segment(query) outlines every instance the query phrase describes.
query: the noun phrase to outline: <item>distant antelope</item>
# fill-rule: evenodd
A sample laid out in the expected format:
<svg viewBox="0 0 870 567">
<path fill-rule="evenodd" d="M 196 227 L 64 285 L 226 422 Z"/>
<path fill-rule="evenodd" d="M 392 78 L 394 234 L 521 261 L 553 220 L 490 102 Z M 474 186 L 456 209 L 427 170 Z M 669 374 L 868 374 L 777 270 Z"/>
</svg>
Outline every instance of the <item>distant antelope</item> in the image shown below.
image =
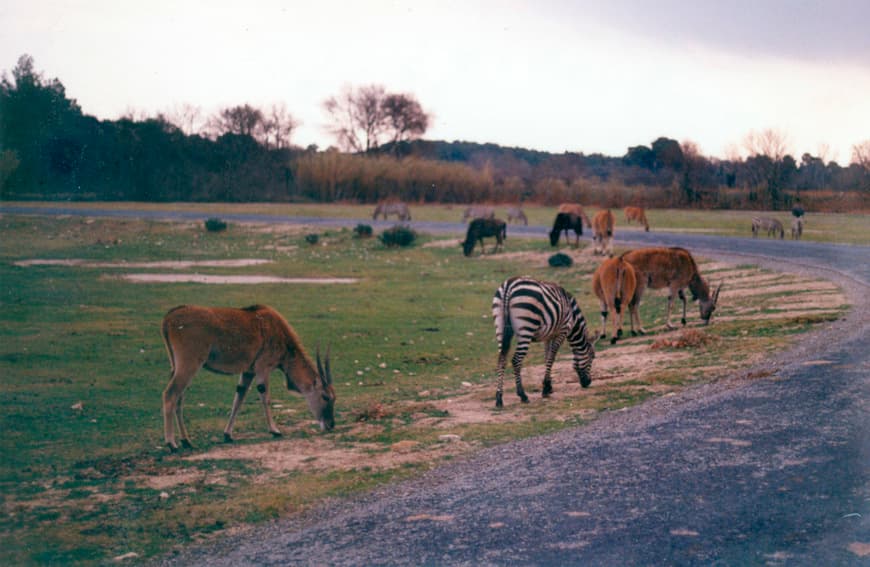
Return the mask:
<svg viewBox="0 0 870 567">
<path fill-rule="evenodd" d="M 791 233 L 792 239 L 797 240 L 801 239 L 803 230 L 804 221 L 803 217 L 796 217 L 792 220 L 791 229 Z"/>
<path fill-rule="evenodd" d="M 467 207 L 463 213 L 461 220 L 464 222 L 470 219 L 484 218 L 495 219 L 495 211 L 494 207 L 485 205 L 473 205 L 468 207 Z"/>
<path fill-rule="evenodd" d="M 553 227 L 549 234 L 551 246 L 556 246 L 563 231 L 564 231 L 566 243 L 570 245 L 569 230 L 573 230 L 575 234 L 575 246 L 579 246 L 579 236 L 583 234 L 583 223 L 581 218 L 573 214 L 565 213 L 558 213 L 554 221 Z"/>
<path fill-rule="evenodd" d="M 592 279 L 593 291 L 599 300 L 601 308 L 602 326 L 599 338 L 605 338 L 606 334 L 607 318 L 609 312 L 614 312 L 612 319 L 613 331 L 611 337 L 611 344 L 615 343 L 623 335 L 622 322 L 625 308 L 629 306 L 634 298 L 637 281 L 634 267 L 620 257 L 608 259 L 601 263 L 595 272 Z M 630 315 L 631 328 L 634 335 L 634 320 Z"/>
<path fill-rule="evenodd" d="M 591 228 L 592 226 L 589 218 L 586 214 L 582 206 L 578 204 L 570 203 L 564 203 L 559 206 L 557 213 L 564 213 L 573 214 L 581 218 L 587 228 Z"/>
<path fill-rule="evenodd" d="M 561 344 L 567 339 L 573 352 L 573 365 L 582 387 L 587 388 L 591 382 L 591 367 L 595 354 L 593 345 L 588 339 L 585 319 L 573 296 L 557 284 L 537 280 L 527 277 L 512 277 L 503 282 L 494 295 L 492 309 L 499 349 L 497 372 L 498 379 L 496 397 L 496 407 L 503 407 L 503 384 L 507 353 L 510 349 L 512 337 L 517 335 L 517 344 L 512 360 L 517 394 L 524 404 L 529 401 L 522 384 L 521 377 L 522 362 L 528 351 L 531 342 L 544 341 L 546 353 L 542 396 L 547 397 L 552 393 L 551 370 Z"/>
<path fill-rule="evenodd" d="M 706 326 L 709 322 L 717 303 L 722 284 L 720 284 L 711 296 L 708 284 L 700 275 L 693 257 L 686 249 L 675 247 L 654 247 L 634 250 L 624 253 L 621 258 L 632 265 L 636 271 L 637 286 L 634 299 L 629 306 L 633 323 L 637 322 L 638 333 L 645 333 L 639 317 L 638 308 L 646 288 L 659 289 L 665 288 L 669 289 L 666 323 L 668 329 L 675 329 L 670 320 L 673 301 L 675 293 L 681 300 L 683 305 L 682 325 L 686 325 L 686 299 L 683 289 L 689 287 L 693 300 L 700 299 L 700 316 Z"/>
<path fill-rule="evenodd" d="M 177 450 L 174 423 L 176 421 L 183 447 L 191 448 L 190 439 L 183 420 L 183 400 L 185 390 L 201 367 L 222 374 L 240 374 L 229 420 L 224 431 L 224 441 L 231 442 L 234 421 L 251 382 L 256 378 L 258 390 L 270 432 L 275 436 L 282 435 L 271 415 L 268 379 L 271 371 L 277 368 L 285 374 L 287 388 L 302 394 L 321 429 L 330 430 L 334 427 L 334 404 L 336 397 L 333 387 L 328 351 L 323 366 L 318 352 L 316 369 L 306 353 L 298 336 L 284 318 L 272 308 L 260 304 L 242 309 L 192 306 L 179 306 L 169 311 L 162 321 L 162 334 L 172 369 L 170 380 L 163 394 L 164 436 L 170 450 Z"/>
<path fill-rule="evenodd" d="M 612 257 L 612 239 L 614 232 L 614 217 L 610 209 L 599 211 L 593 218 L 593 239 L 595 242 L 594 254 L 608 255 Z"/>
<path fill-rule="evenodd" d="M 382 202 L 377 204 L 372 217 L 373 220 L 377 220 L 378 216 L 382 216 L 383 220 L 387 220 L 388 215 L 396 215 L 399 221 L 411 221 L 411 213 L 406 203 L 402 202 Z"/>
<path fill-rule="evenodd" d="M 634 207 L 628 206 L 624 208 L 624 215 L 626 221 L 629 225 L 632 221 L 636 221 L 644 226 L 646 232 L 649 232 L 649 225 L 643 207 Z"/>
<path fill-rule="evenodd" d="M 475 244 L 479 242 L 483 254 L 484 248 L 483 237 L 496 237 L 495 253 L 502 246 L 506 237 L 506 223 L 500 219 L 482 218 L 476 218 L 468 226 L 466 238 L 462 244 L 463 248 L 463 252 L 465 256 L 470 256 L 473 251 Z"/>
<path fill-rule="evenodd" d="M 784 229 L 782 224 L 779 220 L 769 217 L 752 217 L 752 231 L 753 237 L 757 237 L 760 231 L 766 231 L 768 236 L 775 236 L 779 234 L 780 239 L 784 239 Z"/>
<path fill-rule="evenodd" d="M 520 206 L 510 206 L 507 210 L 507 222 L 511 223 L 515 221 L 518 222 L 522 221 L 524 225 L 528 226 L 528 220 L 523 210 Z"/>
</svg>

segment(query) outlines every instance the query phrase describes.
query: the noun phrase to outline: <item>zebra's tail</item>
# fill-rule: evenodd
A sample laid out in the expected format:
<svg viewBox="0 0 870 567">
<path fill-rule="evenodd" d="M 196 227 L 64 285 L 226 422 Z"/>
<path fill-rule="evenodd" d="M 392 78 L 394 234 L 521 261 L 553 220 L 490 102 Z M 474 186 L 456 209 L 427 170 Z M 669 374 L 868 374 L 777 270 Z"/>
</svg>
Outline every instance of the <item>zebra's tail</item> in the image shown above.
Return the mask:
<svg viewBox="0 0 870 567">
<path fill-rule="evenodd" d="M 500 354 L 505 355 L 509 351 L 514 332 L 511 321 L 509 310 L 509 298 L 507 285 L 500 288 L 493 306 L 493 315 L 495 319 L 497 338 L 499 342 L 499 350 Z"/>
</svg>

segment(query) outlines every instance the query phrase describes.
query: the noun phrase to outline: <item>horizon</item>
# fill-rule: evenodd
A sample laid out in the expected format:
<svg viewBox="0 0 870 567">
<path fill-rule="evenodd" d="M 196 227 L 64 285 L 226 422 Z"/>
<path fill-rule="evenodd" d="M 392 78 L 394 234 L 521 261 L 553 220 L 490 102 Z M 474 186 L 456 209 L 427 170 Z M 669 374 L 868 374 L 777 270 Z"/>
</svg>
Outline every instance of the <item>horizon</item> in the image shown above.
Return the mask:
<svg viewBox="0 0 870 567">
<path fill-rule="evenodd" d="M 695 142 L 704 156 L 722 159 L 747 155 L 744 142 L 748 133 L 774 129 L 786 138 L 789 153 L 797 159 L 805 153 L 848 166 L 853 146 L 870 138 L 870 41 L 862 23 L 870 20 L 870 4 L 858 1 L 806 2 L 795 6 L 784 0 L 755 3 L 744 0 L 729 5 L 663 0 L 653 10 L 640 0 L 609 2 L 413 2 L 405 4 L 383 0 L 354 3 L 335 0 L 312 6 L 300 2 L 256 1 L 243 8 L 227 2 L 187 2 L 181 5 L 162 0 L 143 6 L 92 0 L 76 3 L 39 0 L 19 5 L 0 1 L 0 18 L 17 24 L 0 37 L 3 72 L 11 71 L 22 54 L 33 56 L 35 69 L 47 79 L 57 78 L 85 113 L 109 121 L 131 112 L 152 117 L 183 104 L 198 106 L 206 117 L 225 107 L 247 104 L 262 108 L 281 102 L 301 124 L 291 136 L 293 146 L 327 148 L 336 142 L 325 131 L 324 99 L 339 93 L 344 85 L 382 84 L 388 91 L 413 94 L 434 118 L 424 140 L 498 145 L 552 153 L 622 156 L 633 146 L 649 145 L 659 137 Z"/>
</svg>

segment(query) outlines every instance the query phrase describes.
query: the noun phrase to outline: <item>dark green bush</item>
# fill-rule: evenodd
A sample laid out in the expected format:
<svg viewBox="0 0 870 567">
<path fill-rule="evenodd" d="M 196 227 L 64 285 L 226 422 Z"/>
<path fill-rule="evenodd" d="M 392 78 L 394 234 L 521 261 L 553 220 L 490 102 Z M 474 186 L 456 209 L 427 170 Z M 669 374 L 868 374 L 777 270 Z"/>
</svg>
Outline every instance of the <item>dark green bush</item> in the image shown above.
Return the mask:
<svg viewBox="0 0 870 567">
<path fill-rule="evenodd" d="M 550 266 L 555 267 L 570 267 L 573 263 L 571 257 L 563 253 L 556 253 L 549 258 L 548 262 Z"/>
<path fill-rule="evenodd" d="M 413 230 L 404 226 L 394 226 L 393 228 L 385 230 L 380 236 L 380 239 L 383 244 L 388 247 L 406 247 L 411 245 L 415 240 L 417 236 Z"/>
<path fill-rule="evenodd" d="M 227 229 L 227 223 L 218 218 L 210 218 L 205 221 L 205 227 L 207 231 L 212 232 L 219 232 L 223 231 Z"/>
<path fill-rule="evenodd" d="M 319 240 L 319 235 L 317 234 L 311 233 L 313 234 L 307 234 L 305 237 L 305 241 L 310 244 L 313 245 L 317 244 Z"/>
<path fill-rule="evenodd" d="M 370 225 L 359 223 L 354 229 L 354 235 L 359 238 L 367 238 L 371 237 L 373 233 L 373 229 Z"/>
</svg>

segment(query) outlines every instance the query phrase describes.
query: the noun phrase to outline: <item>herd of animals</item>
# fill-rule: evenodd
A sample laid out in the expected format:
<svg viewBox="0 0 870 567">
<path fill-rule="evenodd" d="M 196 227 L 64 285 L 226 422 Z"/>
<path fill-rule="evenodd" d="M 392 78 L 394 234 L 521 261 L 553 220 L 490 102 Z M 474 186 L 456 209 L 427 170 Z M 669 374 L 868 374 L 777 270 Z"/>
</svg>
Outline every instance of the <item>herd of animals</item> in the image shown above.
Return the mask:
<svg viewBox="0 0 870 567">
<path fill-rule="evenodd" d="M 573 296 L 558 284 L 525 277 L 510 277 L 496 290 L 491 306 L 498 346 L 496 407 L 503 408 L 503 382 L 507 358 L 513 338 L 517 337 L 512 362 L 517 395 L 524 404 L 529 401 L 521 381 L 522 364 L 532 342 L 544 342 L 545 362 L 542 395 L 547 398 L 552 392 L 551 371 L 559 348 L 567 340 L 573 354 L 573 367 L 583 388 L 590 386 L 595 341 L 606 338 L 607 318 L 612 315 L 611 345 L 621 338 L 624 311 L 628 308 L 632 336 L 645 333 L 637 310 L 646 289 L 668 289 L 666 328 L 675 329 L 671 319 L 674 296 L 682 301 L 681 325 L 686 325 L 686 288 L 699 303 L 701 321 L 708 324 L 716 308 L 722 283 L 713 290 L 701 275 L 689 250 L 677 247 L 655 247 L 635 249 L 614 258 L 612 248 L 615 219 L 610 209 L 599 211 L 590 220 L 580 204 L 564 203 L 559 208 L 549 235 L 551 246 L 556 246 L 562 234 L 570 245 L 569 230 L 574 233 L 577 246 L 584 227 L 593 229 L 594 254 L 607 256 L 593 273 L 592 286 L 600 305 L 602 330 L 590 336 L 586 320 Z M 169 311 L 163 319 L 162 334 L 171 365 L 171 378 L 163 393 L 164 438 L 169 450 L 177 452 L 176 428 L 183 448 L 193 447 L 183 419 L 184 392 L 199 369 L 240 376 L 224 435 L 225 442 L 231 442 L 234 421 L 248 390 L 254 380 L 271 434 L 281 436 L 270 410 L 269 374 L 277 368 L 284 373 L 288 390 L 300 393 L 323 431 L 333 429 L 335 397 L 328 350 L 322 362 L 318 348 L 314 364 L 292 327 L 278 312 L 268 306 L 256 305 L 244 308 L 180 306 Z M 464 255 L 470 257 L 477 242 L 483 249 L 483 237 L 496 237 L 496 251 L 503 246 L 508 222 L 529 222 L 520 206 L 508 207 L 507 222 L 496 218 L 494 206 L 469 206 L 462 215 L 462 221 L 470 220 L 462 246 Z M 400 202 L 378 203 L 372 219 L 394 215 L 401 221 L 411 221 L 409 206 Z M 782 222 L 769 217 L 752 218 L 752 236 L 765 231 L 771 236 L 785 237 Z M 643 207 L 625 207 L 625 222 L 637 222 L 649 232 L 649 225 Z M 803 209 L 793 211 L 792 238 L 800 239 L 803 229 Z"/>
</svg>

